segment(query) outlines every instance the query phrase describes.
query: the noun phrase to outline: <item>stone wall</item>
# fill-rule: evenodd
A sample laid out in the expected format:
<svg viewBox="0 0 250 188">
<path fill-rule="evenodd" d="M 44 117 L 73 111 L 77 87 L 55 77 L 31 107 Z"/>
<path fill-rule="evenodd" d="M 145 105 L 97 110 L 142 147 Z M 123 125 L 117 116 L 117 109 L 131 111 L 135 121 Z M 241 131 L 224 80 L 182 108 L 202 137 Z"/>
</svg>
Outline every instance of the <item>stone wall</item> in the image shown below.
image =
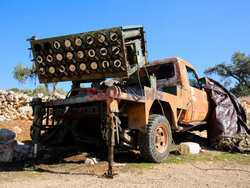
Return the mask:
<svg viewBox="0 0 250 188">
<path fill-rule="evenodd" d="M 246 113 L 247 117 L 247 122 L 249 126 L 250 123 L 250 100 L 249 102 L 248 98 L 244 98 L 246 99 L 239 99 L 240 102 Z"/>
<path fill-rule="evenodd" d="M 16 93 L 12 91 L 10 91 L 0 90 L 0 121 L 17 120 L 31 120 L 33 119 L 32 114 L 32 109 L 30 105 L 31 100 L 32 102 L 32 97 L 29 96 L 21 93 Z M 50 98 L 41 93 L 39 93 L 37 97 L 42 98 L 43 101 L 46 101 Z M 61 99 L 65 98 L 65 96 L 60 94 L 56 93 L 54 98 L 52 99 Z"/>
</svg>

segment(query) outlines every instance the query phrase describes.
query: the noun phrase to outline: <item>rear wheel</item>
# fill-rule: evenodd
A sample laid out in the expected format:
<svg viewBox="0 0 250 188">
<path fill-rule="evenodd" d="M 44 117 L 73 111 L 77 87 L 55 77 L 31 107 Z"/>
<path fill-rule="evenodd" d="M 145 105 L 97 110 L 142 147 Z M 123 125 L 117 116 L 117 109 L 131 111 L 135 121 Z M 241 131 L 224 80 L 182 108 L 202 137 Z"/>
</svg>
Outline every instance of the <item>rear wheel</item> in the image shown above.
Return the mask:
<svg viewBox="0 0 250 188">
<path fill-rule="evenodd" d="M 168 155 L 169 154 L 171 145 L 172 139 L 171 129 L 168 121 L 164 116 L 156 114 L 151 114 L 153 115 L 150 115 L 148 124 L 145 132 L 140 132 L 138 142 L 141 155 L 147 161 L 159 163 L 165 160 Z"/>
</svg>

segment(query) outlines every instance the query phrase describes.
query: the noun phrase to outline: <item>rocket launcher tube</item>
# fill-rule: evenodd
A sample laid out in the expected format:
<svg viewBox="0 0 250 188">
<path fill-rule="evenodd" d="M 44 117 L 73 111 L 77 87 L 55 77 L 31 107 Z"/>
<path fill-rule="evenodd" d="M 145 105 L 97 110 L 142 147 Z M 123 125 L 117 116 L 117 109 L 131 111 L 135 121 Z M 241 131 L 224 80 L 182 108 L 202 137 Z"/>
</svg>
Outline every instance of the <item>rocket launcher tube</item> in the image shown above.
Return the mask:
<svg viewBox="0 0 250 188">
<path fill-rule="evenodd" d="M 82 40 L 79 38 L 78 37 L 75 41 L 75 45 L 79 47 L 80 46 L 82 45 Z"/>
<path fill-rule="evenodd" d="M 44 83 L 66 81 L 74 81 L 81 80 L 82 82 L 100 79 L 120 77 L 128 77 L 136 71 L 136 68 L 142 67 L 146 61 L 146 50 L 144 36 L 144 31 L 142 26 L 123 26 L 119 27 L 82 33 L 56 37 L 38 40 L 37 38 L 30 41 L 33 54 L 35 61 L 40 83 Z M 135 45 L 136 40 L 139 40 L 141 45 Z M 65 76 L 57 76 L 62 74 Z M 131 50 L 130 48 L 134 49 L 136 50 Z"/>
</svg>

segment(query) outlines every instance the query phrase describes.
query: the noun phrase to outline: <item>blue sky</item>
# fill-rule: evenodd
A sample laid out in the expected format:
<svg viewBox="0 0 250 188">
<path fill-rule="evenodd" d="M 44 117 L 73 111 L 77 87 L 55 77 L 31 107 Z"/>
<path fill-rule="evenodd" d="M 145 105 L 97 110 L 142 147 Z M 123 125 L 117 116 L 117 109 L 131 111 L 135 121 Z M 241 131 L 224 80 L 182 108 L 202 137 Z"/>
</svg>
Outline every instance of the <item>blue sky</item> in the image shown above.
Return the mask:
<svg viewBox="0 0 250 188">
<path fill-rule="evenodd" d="M 225 62 L 229 63 L 232 55 L 236 51 L 240 51 L 250 55 L 250 0 L 244 0 L 164 0 L 166 1 L 156 0 L 152 1 L 146 0 L 128 0 L 124 1 L 112 0 L 67 0 L 37 0 L 33 1 L 25 0 L 0 0 L 0 34 L 1 38 L 0 47 L 0 61 L 1 65 L 0 74 L 0 89 L 8 89 L 17 87 L 21 89 L 32 89 L 38 86 L 39 81 L 29 81 L 23 85 L 13 78 L 13 69 L 21 61 L 24 65 L 31 66 L 30 52 L 28 51 L 29 43 L 25 40 L 35 34 L 39 39 L 44 38 L 89 31 L 127 25 L 144 25 L 146 32 L 148 55 L 149 60 L 154 60 L 177 56 L 187 61 L 195 66 L 201 78 L 205 69 L 218 63 Z M 68 90 L 70 87 L 70 83 L 60 83 L 58 87 Z"/>
</svg>

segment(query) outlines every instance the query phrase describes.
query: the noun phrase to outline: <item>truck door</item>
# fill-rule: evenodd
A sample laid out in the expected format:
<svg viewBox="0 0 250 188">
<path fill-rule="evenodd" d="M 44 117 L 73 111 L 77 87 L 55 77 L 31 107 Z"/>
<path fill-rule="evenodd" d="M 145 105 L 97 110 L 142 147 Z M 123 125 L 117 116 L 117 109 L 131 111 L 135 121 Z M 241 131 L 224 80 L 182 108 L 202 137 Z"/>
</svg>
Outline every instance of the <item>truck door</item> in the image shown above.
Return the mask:
<svg viewBox="0 0 250 188">
<path fill-rule="evenodd" d="M 190 93 L 191 97 L 192 109 L 191 121 L 194 122 L 200 122 L 205 121 L 208 114 L 209 107 L 208 96 L 204 89 L 200 86 L 197 74 L 196 73 L 193 69 L 187 66 L 186 65 L 187 71 L 188 79 L 190 87 Z"/>
</svg>

